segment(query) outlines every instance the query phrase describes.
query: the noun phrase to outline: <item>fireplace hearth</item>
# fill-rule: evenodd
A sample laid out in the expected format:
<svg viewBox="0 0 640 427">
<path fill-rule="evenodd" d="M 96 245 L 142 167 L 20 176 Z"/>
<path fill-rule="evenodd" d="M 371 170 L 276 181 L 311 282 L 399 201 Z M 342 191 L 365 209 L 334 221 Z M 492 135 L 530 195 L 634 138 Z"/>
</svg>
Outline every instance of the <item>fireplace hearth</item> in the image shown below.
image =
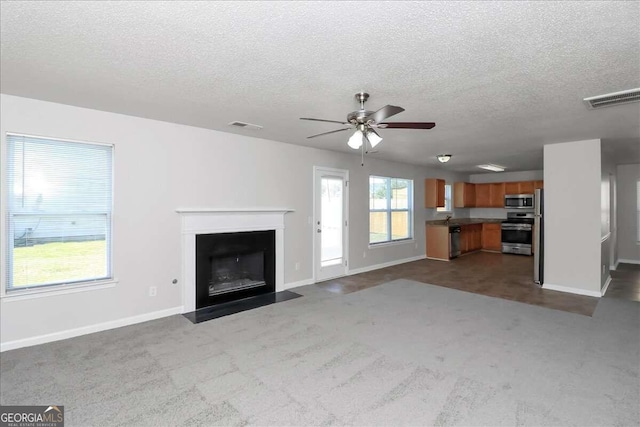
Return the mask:
<svg viewBox="0 0 640 427">
<path fill-rule="evenodd" d="M 196 235 L 196 309 L 200 309 L 234 301 L 275 291 L 275 230 L 261 231 L 203 234 Z"/>
</svg>

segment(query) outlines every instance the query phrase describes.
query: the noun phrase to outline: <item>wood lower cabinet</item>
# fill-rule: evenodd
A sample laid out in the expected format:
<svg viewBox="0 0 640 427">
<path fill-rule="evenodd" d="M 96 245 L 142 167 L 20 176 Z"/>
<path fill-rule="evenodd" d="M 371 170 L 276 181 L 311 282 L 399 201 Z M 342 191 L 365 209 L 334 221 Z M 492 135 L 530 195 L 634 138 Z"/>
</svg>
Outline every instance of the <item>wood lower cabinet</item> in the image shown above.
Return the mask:
<svg viewBox="0 0 640 427">
<path fill-rule="evenodd" d="M 425 179 L 425 208 L 430 208 L 445 207 L 445 180 L 432 178 L 433 179 Z"/>
<path fill-rule="evenodd" d="M 502 248 L 501 245 L 501 224 L 497 223 L 483 223 L 482 226 L 482 249 L 500 252 Z"/>
<path fill-rule="evenodd" d="M 482 248 L 482 224 L 470 224 L 466 225 L 462 225 L 460 234 L 461 252 L 462 254 L 479 250 Z"/>
<path fill-rule="evenodd" d="M 463 182 L 455 182 L 454 185 L 454 191 L 453 195 L 455 208 L 474 207 L 476 206 L 476 197 L 475 184 Z"/>
<path fill-rule="evenodd" d="M 501 227 L 500 223 L 480 223 L 476 224 L 466 224 L 460 225 L 461 229 L 460 236 L 460 248 L 461 254 L 464 254 L 480 250 L 501 251 Z M 428 259 L 449 260 L 449 227 L 445 225 L 434 225 L 426 224 L 426 255 Z"/>
<path fill-rule="evenodd" d="M 444 225 L 426 225 L 426 254 L 427 258 L 443 260 L 449 260 L 449 227 Z"/>
</svg>

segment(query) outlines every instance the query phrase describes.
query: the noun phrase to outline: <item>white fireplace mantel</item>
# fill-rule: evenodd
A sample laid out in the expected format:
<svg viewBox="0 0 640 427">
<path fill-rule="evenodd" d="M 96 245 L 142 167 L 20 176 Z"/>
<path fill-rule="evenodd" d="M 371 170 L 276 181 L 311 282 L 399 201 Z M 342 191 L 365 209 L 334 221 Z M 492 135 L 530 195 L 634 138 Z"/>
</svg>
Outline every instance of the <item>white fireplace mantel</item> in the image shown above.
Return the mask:
<svg viewBox="0 0 640 427">
<path fill-rule="evenodd" d="M 182 284 L 183 312 L 186 313 L 195 311 L 196 303 L 196 292 L 195 273 L 196 269 L 195 248 L 196 235 L 232 232 L 254 231 L 275 230 L 276 255 L 275 278 L 276 292 L 284 290 L 284 215 L 293 209 L 272 208 L 180 208 L 175 210 L 181 215 L 182 251 Z"/>
</svg>

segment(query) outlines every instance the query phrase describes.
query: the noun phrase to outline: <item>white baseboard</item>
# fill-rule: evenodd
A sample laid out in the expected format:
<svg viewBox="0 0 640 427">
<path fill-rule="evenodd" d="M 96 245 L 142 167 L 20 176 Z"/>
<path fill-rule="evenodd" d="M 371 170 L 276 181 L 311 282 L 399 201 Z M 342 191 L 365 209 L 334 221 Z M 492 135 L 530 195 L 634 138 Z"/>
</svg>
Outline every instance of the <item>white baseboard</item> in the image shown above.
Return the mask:
<svg viewBox="0 0 640 427">
<path fill-rule="evenodd" d="M 313 278 L 309 278 L 299 281 L 295 282 L 285 283 L 282 289 L 282 290 L 286 290 L 298 287 L 303 286 L 314 284 L 314 282 Z"/>
<path fill-rule="evenodd" d="M 418 256 L 397 260 L 388 262 L 355 269 L 349 269 L 346 275 L 353 275 L 371 271 L 379 269 L 397 265 L 415 261 L 426 259 L 425 255 Z"/>
<path fill-rule="evenodd" d="M 594 297 L 601 297 L 602 293 L 599 291 L 591 291 L 578 288 L 568 287 L 554 284 L 544 283 L 542 287 L 545 289 L 558 291 Z"/>
<path fill-rule="evenodd" d="M 604 284 L 601 289 L 601 296 L 604 296 L 608 287 L 610 284 L 612 280 L 612 277 L 609 275 L 606 280 Z"/>
<path fill-rule="evenodd" d="M 622 259 L 618 259 L 616 264 L 616 268 L 620 263 L 635 264 L 640 264 L 640 260 Z"/>
<path fill-rule="evenodd" d="M 614 265 L 610 265 L 610 271 L 616 270 L 618 266 L 619 262 L 619 260 L 617 260 Z"/>
<path fill-rule="evenodd" d="M 68 330 L 22 339 L 0 343 L 0 352 L 52 342 L 88 334 L 140 323 L 182 313 L 184 308 L 181 306 L 116 320 L 96 324 Z"/>
</svg>

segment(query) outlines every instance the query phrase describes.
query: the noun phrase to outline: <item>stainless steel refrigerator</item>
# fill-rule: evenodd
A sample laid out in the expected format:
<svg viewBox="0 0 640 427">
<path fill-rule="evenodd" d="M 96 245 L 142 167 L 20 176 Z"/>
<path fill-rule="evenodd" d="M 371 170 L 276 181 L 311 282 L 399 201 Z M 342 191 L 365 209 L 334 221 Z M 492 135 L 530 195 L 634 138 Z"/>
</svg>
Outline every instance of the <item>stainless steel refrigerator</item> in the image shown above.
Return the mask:
<svg viewBox="0 0 640 427">
<path fill-rule="evenodd" d="M 543 285 L 544 271 L 544 191 L 541 189 L 535 189 L 534 202 L 535 206 L 534 215 L 534 233 L 533 237 L 535 250 L 534 253 L 534 282 L 540 285 Z"/>
</svg>

